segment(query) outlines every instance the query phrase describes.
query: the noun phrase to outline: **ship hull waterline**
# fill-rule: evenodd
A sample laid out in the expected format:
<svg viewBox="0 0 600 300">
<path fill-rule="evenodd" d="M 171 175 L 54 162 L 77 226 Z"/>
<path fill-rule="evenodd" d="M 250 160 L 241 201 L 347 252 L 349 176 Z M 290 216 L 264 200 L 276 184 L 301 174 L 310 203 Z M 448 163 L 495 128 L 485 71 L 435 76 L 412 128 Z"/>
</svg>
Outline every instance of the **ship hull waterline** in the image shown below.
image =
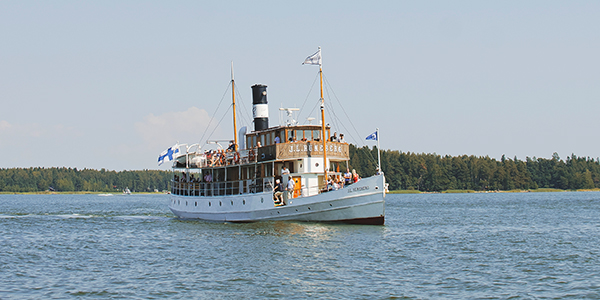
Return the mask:
<svg viewBox="0 0 600 300">
<path fill-rule="evenodd" d="M 328 222 L 358 224 L 383 225 L 385 217 L 385 179 L 383 175 L 377 175 L 362 180 L 338 190 L 307 197 L 291 198 L 286 206 L 275 206 L 273 200 L 271 192 L 252 194 L 206 197 L 172 195 L 169 207 L 178 218 L 185 219 L 197 219 L 206 221 L 225 222 L 287 221 Z"/>
</svg>

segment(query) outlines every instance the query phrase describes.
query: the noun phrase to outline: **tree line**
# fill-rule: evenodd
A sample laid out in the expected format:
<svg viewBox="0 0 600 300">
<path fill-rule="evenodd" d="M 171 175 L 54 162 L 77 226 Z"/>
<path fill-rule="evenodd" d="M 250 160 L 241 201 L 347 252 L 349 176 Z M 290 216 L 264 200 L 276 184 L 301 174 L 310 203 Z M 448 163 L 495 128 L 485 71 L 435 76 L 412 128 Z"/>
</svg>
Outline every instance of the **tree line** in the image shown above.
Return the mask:
<svg viewBox="0 0 600 300">
<path fill-rule="evenodd" d="M 169 189 L 169 182 L 172 176 L 170 172 L 155 170 L 121 171 L 108 171 L 104 169 L 98 170 L 88 169 L 66 168 L 20 168 L 0 169 L 0 192 L 34 192 L 52 190 L 69 192 L 76 191 L 119 192 L 127 188 L 134 192 L 151 192 L 155 190 L 161 191 Z"/>
<path fill-rule="evenodd" d="M 421 154 L 391 150 L 383 150 L 381 154 L 382 169 L 385 174 L 390 190 L 416 190 L 430 192 L 449 190 L 467 190 L 484 191 L 549 188 L 568 190 L 600 188 L 600 163 L 598 158 L 580 157 L 573 155 L 562 160 L 557 153 L 553 154 L 551 159 L 528 157 L 523 161 L 516 158 L 511 159 L 504 156 L 499 160 L 487 156 L 481 157 L 463 155 L 455 156 L 432 154 Z M 377 147 L 369 148 L 365 146 L 360 149 L 350 144 L 350 167 L 356 169 L 359 174 L 374 174 L 377 166 Z"/>
<path fill-rule="evenodd" d="M 511 159 L 504 156 L 499 160 L 488 157 L 458 156 L 404 152 L 393 150 L 384 150 L 381 154 L 382 169 L 385 174 L 390 190 L 415 190 L 429 192 L 449 190 L 467 190 L 484 191 L 549 188 L 564 189 L 587 189 L 600 188 L 600 163 L 598 159 L 573 155 L 562 160 L 556 152 L 550 159 L 528 157 L 523 161 L 516 158 Z M 171 172 L 158 170 L 116 171 L 69 168 L 1 168 L 0 173 L 0 192 L 33 192 L 50 190 L 63 191 L 82 191 L 115 192 L 128 188 L 132 191 L 145 192 L 170 190 Z M 350 157 L 349 166 L 363 176 L 368 176 L 376 172 L 377 164 L 377 148 L 359 147 L 350 144 Z"/>
</svg>

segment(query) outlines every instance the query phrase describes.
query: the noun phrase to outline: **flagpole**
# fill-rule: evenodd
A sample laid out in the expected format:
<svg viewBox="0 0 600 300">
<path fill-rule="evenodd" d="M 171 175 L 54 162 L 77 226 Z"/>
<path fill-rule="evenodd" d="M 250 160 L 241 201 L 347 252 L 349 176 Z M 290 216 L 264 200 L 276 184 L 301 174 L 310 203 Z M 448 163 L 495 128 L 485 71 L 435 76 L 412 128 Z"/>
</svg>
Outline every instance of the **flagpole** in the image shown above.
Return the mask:
<svg viewBox="0 0 600 300">
<path fill-rule="evenodd" d="M 379 128 L 376 128 L 377 135 L 377 139 L 378 157 L 378 172 L 383 173 L 381 167 L 381 162 L 380 153 L 381 153 L 379 141 L 380 139 L 379 132 Z"/>
</svg>

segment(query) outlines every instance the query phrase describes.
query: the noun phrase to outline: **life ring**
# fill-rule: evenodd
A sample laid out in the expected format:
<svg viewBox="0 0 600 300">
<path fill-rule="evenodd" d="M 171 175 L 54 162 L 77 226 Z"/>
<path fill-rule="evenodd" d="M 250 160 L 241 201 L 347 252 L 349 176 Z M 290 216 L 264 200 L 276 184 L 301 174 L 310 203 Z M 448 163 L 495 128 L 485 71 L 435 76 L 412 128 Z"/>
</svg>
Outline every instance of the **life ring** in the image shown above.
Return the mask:
<svg viewBox="0 0 600 300">
<path fill-rule="evenodd" d="M 234 152 L 233 156 L 233 160 L 234 164 L 239 164 L 240 160 L 240 156 L 239 152 L 235 151 L 237 152 Z"/>
</svg>

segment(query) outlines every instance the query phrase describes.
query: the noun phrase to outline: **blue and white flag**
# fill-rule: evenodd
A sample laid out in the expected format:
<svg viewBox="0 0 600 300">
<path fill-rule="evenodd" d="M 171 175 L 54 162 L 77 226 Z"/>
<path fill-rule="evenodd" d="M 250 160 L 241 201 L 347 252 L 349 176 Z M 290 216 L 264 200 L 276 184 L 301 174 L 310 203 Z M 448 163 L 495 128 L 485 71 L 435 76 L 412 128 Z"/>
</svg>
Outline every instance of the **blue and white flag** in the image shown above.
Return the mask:
<svg viewBox="0 0 600 300">
<path fill-rule="evenodd" d="M 306 64 L 317 65 L 321 65 L 321 49 L 319 46 L 319 50 L 314 54 L 306 58 L 304 62 L 303 61 L 303 65 Z"/>
<path fill-rule="evenodd" d="M 171 161 L 174 159 L 174 155 L 179 153 L 179 145 L 177 144 L 173 146 L 164 151 L 159 155 L 158 160 L 158 165 L 160 165 L 165 161 Z"/>
<path fill-rule="evenodd" d="M 366 137 L 366 140 L 378 140 L 378 138 L 377 131 L 375 132 L 370 135 Z"/>
</svg>

